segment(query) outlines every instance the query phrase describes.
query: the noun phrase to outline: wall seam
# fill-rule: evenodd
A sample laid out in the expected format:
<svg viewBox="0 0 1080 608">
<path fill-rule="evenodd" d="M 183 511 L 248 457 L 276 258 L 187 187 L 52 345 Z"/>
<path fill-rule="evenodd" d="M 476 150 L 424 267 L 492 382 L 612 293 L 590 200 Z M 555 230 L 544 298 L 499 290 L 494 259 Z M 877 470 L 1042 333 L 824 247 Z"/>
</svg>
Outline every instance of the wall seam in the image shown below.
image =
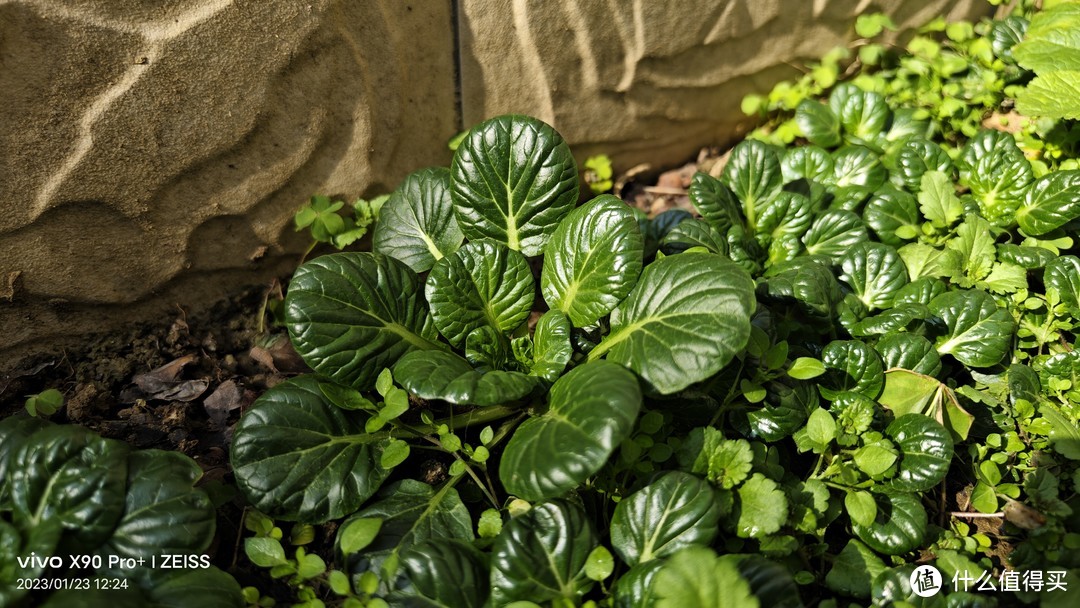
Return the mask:
<svg viewBox="0 0 1080 608">
<path fill-rule="evenodd" d="M 462 58 L 461 35 L 460 28 L 461 24 L 459 0 L 449 0 L 450 4 L 453 53 L 455 115 L 456 132 L 459 133 L 465 129 L 464 122 L 463 93 Z"/>
</svg>

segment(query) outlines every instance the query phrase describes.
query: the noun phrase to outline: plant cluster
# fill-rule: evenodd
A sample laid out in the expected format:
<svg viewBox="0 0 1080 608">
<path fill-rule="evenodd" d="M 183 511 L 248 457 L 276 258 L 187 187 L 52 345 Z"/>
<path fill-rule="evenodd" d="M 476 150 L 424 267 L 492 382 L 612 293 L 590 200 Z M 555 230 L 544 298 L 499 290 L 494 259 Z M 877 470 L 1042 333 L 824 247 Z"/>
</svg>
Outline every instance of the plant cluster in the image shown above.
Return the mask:
<svg viewBox="0 0 1080 608">
<path fill-rule="evenodd" d="M 13 416 L 0 421 L 0 550 L 0 605 L 57 607 L 80 606 L 144 607 L 150 605 L 185 607 L 232 607 L 240 604 L 240 587 L 231 576 L 211 565 L 204 554 L 213 539 L 216 525 L 215 507 L 206 491 L 192 486 L 203 475 L 199 466 L 181 453 L 156 450 L 132 450 L 124 443 L 103 438 L 77 425 L 54 425 L 38 418 Z"/>
</svg>

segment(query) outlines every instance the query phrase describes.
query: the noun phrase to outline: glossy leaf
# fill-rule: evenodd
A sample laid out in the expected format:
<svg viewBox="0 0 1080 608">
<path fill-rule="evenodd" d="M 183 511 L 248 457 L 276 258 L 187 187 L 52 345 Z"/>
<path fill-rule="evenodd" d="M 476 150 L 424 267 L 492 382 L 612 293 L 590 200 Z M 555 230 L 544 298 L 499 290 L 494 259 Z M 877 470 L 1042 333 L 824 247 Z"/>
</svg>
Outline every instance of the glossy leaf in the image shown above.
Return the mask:
<svg viewBox="0 0 1080 608">
<path fill-rule="evenodd" d="M 425 272 L 431 269 L 435 262 L 456 250 L 462 243 L 464 236 L 456 221 L 450 195 L 450 173 L 447 168 L 425 168 L 409 174 L 381 208 L 373 237 L 372 247 L 374 252 L 393 257 L 403 262 L 416 272 Z"/>
<path fill-rule="evenodd" d="M 491 553 L 491 598 L 494 605 L 503 606 L 515 601 L 523 600 L 542 602 L 563 598 L 574 600 L 582 593 L 587 580 L 584 571 L 588 556 L 599 542 L 596 533 L 585 513 L 580 507 L 568 501 L 558 500 L 537 505 L 526 513 L 510 520 L 496 539 Z"/>
<path fill-rule="evenodd" d="M 741 556 L 724 556 L 724 560 L 736 559 L 738 572 L 750 585 L 752 593 L 761 604 L 775 608 L 802 608 L 803 604 L 800 599 L 797 585 L 786 566 L 779 564 L 759 555 L 745 555 Z"/>
<path fill-rule="evenodd" d="M 958 160 L 960 183 L 969 187 L 978 202 L 982 215 L 992 223 L 1004 225 L 1015 221 L 1018 209 L 1024 201 L 1034 176 L 1030 164 L 1016 143 L 1012 134 L 993 130 L 982 130 L 965 145 Z"/>
<path fill-rule="evenodd" d="M 754 309 L 753 283 L 744 271 L 728 259 L 705 253 L 686 253 L 654 261 L 644 270 L 638 283 L 628 296 L 611 314 L 611 332 L 589 355 L 590 361 L 606 355 L 608 360 L 623 364 L 637 373 L 660 393 L 670 394 L 709 377 L 726 365 L 745 345 L 749 337 L 750 315 Z"/>
<path fill-rule="evenodd" d="M 874 346 L 881 357 L 886 370 L 899 368 L 934 377 L 941 371 L 941 359 L 932 343 L 924 337 L 909 333 L 895 333 L 882 336 Z"/>
<path fill-rule="evenodd" d="M 128 454 L 128 476 L 123 515 L 106 546 L 109 552 L 120 556 L 144 558 L 164 554 L 197 554 L 205 551 L 213 540 L 216 526 L 216 515 L 214 506 L 206 492 L 193 486 L 202 476 L 202 470 L 197 463 L 181 453 L 156 450 L 140 450 Z"/>
<path fill-rule="evenodd" d="M 885 434 L 890 437 L 901 451 L 902 455 L 895 478 L 888 482 L 890 486 L 902 491 L 918 492 L 927 491 L 940 483 L 948 471 L 953 455 L 953 442 L 947 431 L 942 425 L 926 415 L 912 413 L 897 417 L 886 429 Z"/>
<path fill-rule="evenodd" d="M 891 116 L 891 112 L 883 96 L 878 93 L 862 90 L 852 84 L 843 83 L 837 86 L 829 97 L 829 107 L 838 116 L 843 128 L 844 132 L 864 140 L 872 139 L 885 131 Z"/>
<path fill-rule="evenodd" d="M 802 101 L 796 109 L 795 120 L 802 135 L 813 144 L 825 148 L 837 147 L 841 143 L 840 128 L 840 119 L 828 105 L 810 99 Z"/>
<path fill-rule="evenodd" d="M 875 494 L 877 505 L 877 517 L 871 526 L 851 525 L 857 537 L 872 549 L 886 555 L 901 555 L 913 550 L 921 544 L 925 535 L 928 521 L 926 512 L 917 495 L 906 493 L 889 491 Z"/>
<path fill-rule="evenodd" d="M 758 234 L 769 239 L 776 239 L 784 235 L 801 236 L 809 229 L 814 215 L 814 211 L 808 198 L 800 194 L 785 191 L 780 193 L 762 208 L 756 229 Z"/>
<path fill-rule="evenodd" d="M 1080 314 L 1080 259 L 1075 256 L 1068 255 L 1058 257 L 1047 264 L 1044 273 L 1044 282 L 1047 288 L 1053 288 L 1057 290 L 1062 303 L 1072 311 Z"/>
<path fill-rule="evenodd" d="M 833 154 L 834 169 L 832 179 L 828 182 L 838 187 L 861 186 L 873 191 L 882 186 L 887 178 L 887 172 L 878 155 L 866 147 L 853 145 L 843 147 Z"/>
<path fill-rule="evenodd" d="M 292 344 L 312 369 L 339 382 L 361 390 L 371 389 L 378 374 L 411 349 L 435 349 L 436 330 L 430 319 L 419 279 L 409 267 L 393 258 L 371 253 L 338 253 L 319 257 L 300 266 L 291 280 L 285 302 L 285 316 Z"/>
<path fill-rule="evenodd" d="M 465 236 L 471 240 L 490 239 L 530 257 L 540 254 L 561 219 L 573 209 L 578 197 L 578 176 L 576 164 L 567 144 L 552 127 L 534 118 L 517 115 L 505 115 L 488 120 L 472 128 L 456 152 L 451 167 L 451 192 L 456 218 Z"/>
<path fill-rule="evenodd" d="M 641 271 L 643 260 L 643 241 L 634 216 L 627 205 L 616 197 L 608 195 L 596 198 L 570 213 L 555 231 L 546 248 L 541 279 L 541 288 L 545 300 L 551 308 L 563 311 L 575 327 L 584 327 L 590 325 L 609 313 L 632 289 Z"/>
<path fill-rule="evenodd" d="M 693 175 L 688 192 L 690 200 L 694 207 L 711 226 L 719 232 L 724 233 L 733 226 L 742 224 L 742 219 L 739 200 L 735 194 L 725 183 L 705 173 L 698 172 Z"/>
<path fill-rule="evenodd" d="M 744 140 L 732 148 L 728 162 L 725 166 L 721 179 L 735 194 L 742 203 L 743 213 L 748 227 L 752 229 L 757 225 L 758 210 L 780 191 L 783 179 L 778 157 L 774 149 L 767 144 L 756 140 Z"/>
<path fill-rule="evenodd" d="M 104 439 L 80 426 L 48 426 L 31 435 L 14 454 L 8 474 L 16 525 L 25 529 L 53 525 L 63 528 L 65 544 L 73 554 L 91 551 L 108 539 L 122 515 L 128 470 L 127 461 L 128 446 L 117 441 Z"/>
<path fill-rule="evenodd" d="M 613 590 L 613 607 L 618 608 L 651 608 L 655 605 L 656 597 L 654 593 L 656 589 L 655 582 L 656 574 L 664 567 L 665 562 L 661 560 L 653 560 L 632 567 L 619 578 Z"/>
<path fill-rule="evenodd" d="M 642 404 L 642 395 L 636 378 L 623 367 L 607 361 L 597 361 L 578 366 L 555 382 L 549 394 L 549 409 L 545 414 L 527 420 L 517 429 L 507 445 L 500 464 L 499 475 L 508 492 L 527 500 L 537 500 L 558 496 L 572 489 L 602 468 L 613 451 L 630 433 Z"/>
<path fill-rule="evenodd" d="M 803 313 L 813 318 L 830 319 L 842 297 L 840 287 L 828 265 L 815 258 L 802 257 L 774 266 L 766 273 L 766 279 L 762 287 L 763 295 L 767 301 L 779 303 L 796 302 Z"/>
<path fill-rule="evenodd" d="M 895 334 L 910 327 L 915 321 L 927 319 L 931 317 L 929 310 L 926 306 L 919 304 L 901 303 L 876 315 L 864 318 L 848 328 L 852 335 L 857 337 L 881 335 L 908 335 L 906 334 Z"/>
<path fill-rule="evenodd" d="M 742 412 L 736 411 L 732 421 L 738 426 L 743 426 L 750 435 L 770 442 L 777 441 L 790 435 L 803 426 L 811 412 L 819 406 L 818 393 L 813 384 L 793 380 L 777 378 L 765 385 L 766 395 L 761 408 Z"/>
<path fill-rule="evenodd" d="M 879 243 L 863 242 L 855 245 L 839 259 L 842 271 L 840 280 L 845 282 L 869 309 L 879 309 L 891 307 L 896 292 L 908 282 L 907 271 L 899 254 L 892 247 Z"/>
<path fill-rule="evenodd" d="M 840 392 L 849 391 L 860 393 L 875 400 L 881 392 L 884 382 L 884 367 L 878 354 L 864 342 L 856 340 L 835 340 L 826 345 L 822 352 L 822 360 L 826 369 L 825 375 L 820 378 L 819 389 L 824 397 L 831 398 Z"/>
<path fill-rule="evenodd" d="M 826 150 L 815 146 L 801 146 L 788 149 L 784 154 L 781 160 L 781 167 L 785 182 L 791 182 L 801 179 L 809 180 L 817 183 L 828 181 L 833 174 L 834 166 L 831 155 Z"/>
<path fill-rule="evenodd" d="M 864 224 L 859 216 L 850 211 L 838 210 L 828 210 L 818 216 L 809 229 L 802 237 L 802 241 L 808 253 L 838 258 L 844 254 L 850 248 L 856 244 L 868 240 L 868 235 Z"/>
<path fill-rule="evenodd" d="M 41 429 L 52 424 L 38 417 L 9 416 L 0 420 L 0 512 L 11 510 L 10 497 L 10 485 L 8 473 L 14 457 L 18 450 L 29 437 Z"/>
<path fill-rule="evenodd" d="M 1007 310 L 999 308 L 991 295 L 978 290 L 949 292 L 936 297 L 929 303 L 930 310 L 944 321 L 948 329 L 947 335 L 939 338 L 936 346 L 939 353 L 950 354 L 966 365 L 973 367 L 988 367 L 999 363 L 1009 350 L 1014 330 L 1014 324 L 1011 316 Z"/>
<path fill-rule="evenodd" d="M 911 194 L 888 187 L 883 187 L 869 200 L 863 213 L 863 219 L 883 243 L 894 246 L 898 246 L 918 235 L 922 219 L 919 213 L 917 201 Z"/>
<path fill-rule="evenodd" d="M 660 242 L 661 250 L 669 255 L 682 252 L 693 247 L 703 248 L 711 253 L 726 255 L 728 250 L 727 238 L 711 226 L 708 222 L 701 220 L 684 220 L 668 232 Z"/>
<path fill-rule="evenodd" d="M 480 371 L 473 368 L 468 361 L 458 355 L 442 351 L 408 353 L 394 367 L 394 377 L 409 392 L 423 399 L 440 399 L 458 405 L 492 406 L 512 403 L 530 394 L 537 385 L 537 378 L 520 372 L 496 370 Z"/>
<path fill-rule="evenodd" d="M 276 518 L 314 523 L 340 518 L 353 512 L 380 487 L 388 474 L 379 464 L 380 455 L 389 438 L 385 433 L 367 434 L 364 429 L 368 415 L 359 411 L 346 411 L 332 404 L 320 388 L 321 381 L 311 376 L 301 376 L 277 385 L 262 395 L 242 417 L 235 429 L 230 455 L 238 487 L 257 509 Z"/>
<path fill-rule="evenodd" d="M 908 139 L 902 143 L 896 153 L 894 177 L 894 182 L 906 188 L 909 192 L 916 193 L 920 192 L 922 185 L 922 176 L 929 171 L 935 171 L 947 175 L 951 175 L 954 169 L 952 160 L 940 145 L 925 139 Z"/>
<path fill-rule="evenodd" d="M 646 487 L 622 499 L 616 506 L 611 525 L 611 544 L 616 552 L 630 567 L 658 558 L 666 557 L 684 548 L 695 545 L 707 546 L 715 538 L 721 511 L 710 484 L 693 475 L 672 470 Z"/>
<path fill-rule="evenodd" d="M 1016 219 L 1021 229 L 1028 235 L 1036 236 L 1044 234 L 1062 226 L 1080 216 L 1080 170 L 1059 170 L 1050 173 L 1036 180 L 1026 192 L 1024 203 L 1016 212 Z"/>
<path fill-rule="evenodd" d="M 390 594 L 391 601 L 411 606 L 448 606 L 464 608 L 483 608 L 489 593 L 489 575 L 483 554 L 471 545 L 460 540 L 443 539 L 430 541 L 415 545 L 401 554 L 400 562 L 405 583 L 405 589 Z"/>
<path fill-rule="evenodd" d="M 533 338 L 533 364 L 530 373 L 553 383 L 563 373 L 573 354 L 573 350 L 570 340 L 571 328 L 568 320 L 564 314 L 556 310 L 548 310 L 538 321 L 535 328 Z"/>
<path fill-rule="evenodd" d="M 432 319 L 441 334 L 453 345 L 461 346 L 470 332 L 485 325 L 502 332 L 511 332 L 525 321 L 531 311 L 534 298 L 534 282 L 528 260 L 521 253 L 489 240 L 469 243 L 435 264 L 426 280 L 425 293 L 430 306 Z"/>
</svg>

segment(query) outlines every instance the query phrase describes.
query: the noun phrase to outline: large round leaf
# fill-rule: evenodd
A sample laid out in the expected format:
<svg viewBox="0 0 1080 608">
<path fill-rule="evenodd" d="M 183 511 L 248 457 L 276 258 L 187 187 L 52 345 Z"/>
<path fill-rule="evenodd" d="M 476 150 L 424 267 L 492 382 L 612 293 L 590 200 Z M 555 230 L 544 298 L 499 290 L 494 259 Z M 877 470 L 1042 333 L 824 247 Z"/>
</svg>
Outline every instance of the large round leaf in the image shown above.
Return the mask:
<svg viewBox="0 0 1080 608">
<path fill-rule="evenodd" d="M 614 549 L 625 562 L 631 566 L 673 554 L 683 548 L 694 545 L 708 546 L 718 533 L 717 525 L 721 512 L 713 487 L 702 479 L 686 473 L 672 471 L 644 488 L 626 497 L 617 504 L 611 525 L 611 542 Z"/>
<path fill-rule="evenodd" d="M 777 239 L 785 235 L 800 237 L 808 230 L 814 215 L 814 211 L 810 199 L 801 194 L 786 191 L 778 194 L 762 207 L 756 228 L 757 234 L 765 240 Z"/>
<path fill-rule="evenodd" d="M 496 606 L 504 606 L 515 601 L 544 602 L 558 598 L 577 599 L 586 580 L 584 570 L 588 556 L 598 543 L 597 535 L 584 511 L 577 505 L 563 499 L 535 506 L 526 513 L 511 520 L 496 539 L 492 549 L 491 562 L 492 603 Z"/>
<path fill-rule="evenodd" d="M 801 134 L 809 141 L 817 146 L 829 148 L 837 146 L 841 143 L 840 126 L 840 120 L 834 111 L 828 106 L 815 100 L 808 99 L 801 102 L 796 109 L 795 120 Z"/>
<path fill-rule="evenodd" d="M 861 186 L 872 192 L 884 184 L 887 178 L 887 173 L 878 156 L 868 148 L 856 145 L 842 147 L 833 154 L 834 169 L 831 183 L 840 188 L 852 186 Z"/>
<path fill-rule="evenodd" d="M 860 217 L 851 211 L 832 209 L 820 214 L 809 229 L 802 237 L 802 241 L 809 253 L 838 258 L 847 252 L 853 245 L 868 240 L 866 228 Z"/>
<path fill-rule="evenodd" d="M 300 355 L 315 371 L 361 390 L 372 389 L 378 374 L 409 350 L 435 348 L 436 330 L 430 319 L 416 274 L 402 262 L 379 254 L 350 252 L 323 256 L 299 266 L 291 281 L 285 303 L 285 315 L 292 343 Z"/>
<path fill-rule="evenodd" d="M 408 175 L 381 209 L 373 238 L 373 250 L 400 260 L 417 272 L 427 272 L 435 262 L 456 250 L 461 244 L 464 237 L 455 219 L 450 196 L 450 173 L 448 169 L 440 167 L 422 169 Z"/>
<path fill-rule="evenodd" d="M 292 521 L 320 523 L 352 513 L 379 488 L 389 473 L 379 466 L 380 454 L 389 439 L 386 433 L 367 434 L 364 429 L 367 416 L 363 412 L 343 410 L 328 401 L 320 387 L 321 382 L 312 376 L 301 376 L 275 386 L 264 393 L 242 417 L 235 429 L 230 458 L 239 488 L 256 508 L 274 517 Z"/>
<path fill-rule="evenodd" d="M 947 430 L 935 420 L 922 414 L 912 413 L 899 416 L 887 427 L 885 432 L 899 448 L 902 455 L 895 478 L 890 481 L 891 486 L 901 491 L 920 492 L 928 490 L 940 483 L 947 473 L 953 456 L 953 441 Z"/>
<path fill-rule="evenodd" d="M 534 297 L 534 283 L 528 260 L 520 253 L 490 240 L 469 243 L 435 264 L 427 279 L 425 292 L 430 305 L 432 318 L 440 333 L 455 346 L 461 346 L 470 332 L 485 325 L 502 332 L 510 332 L 519 326 L 530 314 Z"/>
<path fill-rule="evenodd" d="M 701 247 L 712 253 L 727 255 L 728 245 L 726 237 L 705 220 L 690 219 L 682 221 L 668 232 L 660 242 L 661 250 L 669 255 L 683 252 L 692 247 Z"/>
<path fill-rule="evenodd" d="M 864 220 L 874 231 L 882 243 L 894 246 L 901 246 L 906 239 L 914 238 L 921 228 L 922 219 L 920 215 L 917 200 L 909 193 L 887 186 L 878 190 L 868 202 L 863 213 Z"/>
<path fill-rule="evenodd" d="M 1080 170 L 1064 170 L 1052 172 L 1036 180 L 1026 193 L 1024 204 L 1016 211 L 1016 219 L 1023 231 L 1030 235 L 1041 235 L 1060 227 L 1080 216 Z"/>
<path fill-rule="evenodd" d="M 924 337 L 909 333 L 896 333 L 883 336 L 874 347 L 881 357 L 886 370 L 897 368 L 905 369 L 929 376 L 936 377 L 941 370 L 941 360 L 932 343 Z"/>
<path fill-rule="evenodd" d="M 992 223 L 1004 225 L 1011 224 L 1017 220 L 1018 209 L 1026 197 L 1034 176 L 1031 166 L 1011 134 L 984 128 L 968 141 L 957 160 L 959 168 L 960 183 L 970 188 L 972 194 L 979 203 L 981 214 Z M 1031 222 L 1031 227 L 1037 230 L 1041 229 L 1041 222 Z M 1039 207 L 1036 202 L 1029 209 Z M 1027 198 L 1030 204 L 1035 199 Z"/>
<path fill-rule="evenodd" d="M 394 376 L 406 390 L 423 399 L 441 399 L 454 404 L 485 406 L 504 404 L 518 400 L 529 394 L 537 384 L 537 378 L 519 372 L 498 370 L 478 371 L 471 366 L 468 361 L 456 354 L 442 351 L 416 351 L 408 354 L 401 358 L 393 369 Z"/>
<path fill-rule="evenodd" d="M 637 379 L 623 367 L 607 361 L 596 361 L 579 366 L 560 378 L 551 388 L 549 410 L 543 415 L 527 420 L 517 429 L 507 445 L 500 464 L 499 475 L 508 492 L 529 500 L 556 497 L 575 487 L 602 468 L 613 451 L 629 434 L 640 410 L 642 397 Z"/>
<path fill-rule="evenodd" d="M 204 490 L 192 486 L 202 475 L 202 470 L 197 463 L 181 453 L 156 450 L 143 450 L 130 453 L 128 457 L 128 482 L 123 516 L 106 546 L 111 553 L 125 557 L 143 558 L 165 554 L 198 554 L 208 548 L 213 539 L 216 526 L 216 515 L 213 503 Z"/>
<path fill-rule="evenodd" d="M 885 98 L 879 93 L 863 90 L 854 84 L 842 83 L 835 88 L 829 98 L 829 106 L 839 119 L 845 133 L 863 140 L 870 140 L 885 132 L 891 117 L 891 112 Z"/>
<path fill-rule="evenodd" d="M 457 540 L 436 540 L 417 545 L 402 554 L 400 561 L 407 587 L 390 595 L 392 605 L 417 606 L 468 608 L 482 608 L 487 600 L 489 588 L 489 575 L 483 554 L 470 544 Z"/>
<path fill-rule="evenodd" d="M 927 515 L 917 495 L 892 491 L 874 495 L 878 506 L 875 520 L 871 526 L 852 525 L 853 531 L 868 546 L 878 552 L 889 555 L 900 555 L 908 552 L 921 545 L 927 526 Z"/>
<path fill-rule="evenodd" d="M 881 243 L 863 242 L 856 244 L 841 256 L 840 262 L 843 272 L 840 277 L 869 309 L 880 309 L 892 306 L 894 297 L 897 291 L 908 282 L 908 273 L 901 258 L 894 248 Z"/>
<path fill-rule="evenodd" d="M 827 151 L 815 145 L 807 145 L 788 149 L 781 160 L 781 167 L 785 182 L 792 182 L 803 179 L 818 183 L 825 181 L 833 172 L 833 160 Z"/>
<path fill-rule="evenodd" d="M 873 400 L 879 396 L 884 385 L 884 369 L 880 356 L 866 343 L 856 340 L 835 340 L 826 345 L 822 352 L 822 360 L 826 369 L 826 374 L 821 380 L 819 389 L 824 397 L 831 399 L 841 392 L 852 391 L 863 394 Z"/>
<path fill-rule="evenodd" d="M 597 198 L 576 209 L 560 223 L 546 247 L 541 282 L 543 296 L 551 308 L 563 311 L 577 328 L 588 326 L 609 313 L 630 291 L 636 282 L 643 263 L 643 240 L 634 215 L 626 204 L 614 196 L 606 195 Z"/>
<path fill-rule="evenodd" d="M 972 367 L 989 367 L 999 363 L 1009 350 L 1014 332 L 1014 322 L 1008 310 L 998 307 L 994 298 L 984 291 L 972 290 L 947 292 L 934 298 L 928 305 L 932 313 L 941 318 L 948 329 L 948 334 L 938 339 L 936 346 L 939 353 L 952 355 L 961 362 Z"/>
<path fill-rule="evenodd" d="M 611 314 L 611 333 L 589 354 L 592 361 L 606 354 L 608 359 L 625 365 L 640 375 L 659 393 L 670 394 L 712 376 L 731 361 L 749 340 L 750 318 L 756 303 L 753 283 L 747 273 L 730 260 L 709 253 L 685 253 L 656 260 L 644 270 L 637 284 L 627 297 Z"/>
<path fill-rule="evenodd" d="M 81 426 L 49 426 L 31 435 L 15 454 L 8 472 L 16 525 L 28 529 L 44 526 L 55 525 L 64 528 L 64 540 L 73 554 L 91 551 L 107 539 L 122 516 L 128 468 L 126 444 L 102 438 Z"/>
<path fill-rule="evenodd" d="M 775 442 L 794 433 L 807 421 L 809 414 L 817 408 L 819 403 L 818 392 L 813 384 L 792 379 L 788 377 L 779 377 L 765 384 L 766 396 L 759 409 L 736 410 L 733 414 L 732 421 L 740 431 L 769 442 Z"/>
<path fill-rule="evenodd" d="M 906 188 L 909 192 L 916 193 L 920 192 L 922 176 L 928 171 L 937 171 L 951 175 L 953 170 L 953 163 L 947 152 L 938 144 L 922 138 L 912 138 L 903 142 L 896 152 L 895 167 L 893 174 L 894 182 Z"/>
<path fill-rule="evenodd" d="M 27 438 L 43 428 L 52 425 L 47 421 L 36 417 L 14 416 L 8 416 L 0 421 L 0 511 L 11 511 L 10 496 L 10 483 L 7 473 L 18 450 L 25 442 Z"/>
<path fill-rule="evenodd" d="M 451 190 L 455 213 L 462 230 L 470 240 L 492 239 L 529 256 L 539 255 L 558 223 L 574 206 L 578 197 L 578 177 L 576 164 L 567 144 L 552 127 L 534 118 L 516 115 L 507 115 L 494 118 L 473 127 L 457 149 L 451 166 Z"/>
</svg>

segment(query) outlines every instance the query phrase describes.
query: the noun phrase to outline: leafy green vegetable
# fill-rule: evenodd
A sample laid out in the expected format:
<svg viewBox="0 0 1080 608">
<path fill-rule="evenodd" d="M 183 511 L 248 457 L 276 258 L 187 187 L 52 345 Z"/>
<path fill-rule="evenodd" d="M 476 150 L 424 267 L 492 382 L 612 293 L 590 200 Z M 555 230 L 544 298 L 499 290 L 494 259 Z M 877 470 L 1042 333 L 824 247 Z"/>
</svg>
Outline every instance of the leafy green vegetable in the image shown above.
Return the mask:
<svg viewBox="0 0 1080 608">
<path fill-rule="evenodd" d="M 439 260 L 458 249 L 464 238 L 455 218 L 450 197 L 450 174 L 446 168 L 429 168 L 414 172 L 408 176 L 382 207 L 380 214 L 381 221 L 377 224 L 373 239 L 373 251 L 398 259 L 417 272 L 426 272 Z"/>
<path fill-rule="evenodd" d="M 653 483 L 623 499 L 616 507 L 611 526 L 611 541 L 615 550 L 626 563 L 632 566 L 671 555 L 684 548 L 696 545 L 708 545 L 717 534 L 717 524 L 721 514 L 720 506 L 710 485 L 694 476 L 678 472 L 669 472 Z"/>
</svg>

